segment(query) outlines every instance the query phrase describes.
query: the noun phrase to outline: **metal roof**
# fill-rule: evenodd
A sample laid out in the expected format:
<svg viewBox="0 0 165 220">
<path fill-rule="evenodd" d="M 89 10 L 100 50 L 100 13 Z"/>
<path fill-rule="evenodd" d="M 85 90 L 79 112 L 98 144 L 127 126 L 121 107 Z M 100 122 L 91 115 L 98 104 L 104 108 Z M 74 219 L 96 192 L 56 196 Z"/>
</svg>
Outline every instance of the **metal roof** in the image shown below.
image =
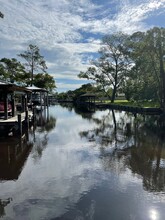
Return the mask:
<svg viewBox="0 0 165 220">
<path fill-rule="evenodd" d="M 48 92 L 46 89 L 37 87 L 35 86 L 28 86 L 30 87 L 25 87 L 28 89 L 32 91 L 35 91 L 38 92 L 36 91 L 41 92 Z"/>
</svg>

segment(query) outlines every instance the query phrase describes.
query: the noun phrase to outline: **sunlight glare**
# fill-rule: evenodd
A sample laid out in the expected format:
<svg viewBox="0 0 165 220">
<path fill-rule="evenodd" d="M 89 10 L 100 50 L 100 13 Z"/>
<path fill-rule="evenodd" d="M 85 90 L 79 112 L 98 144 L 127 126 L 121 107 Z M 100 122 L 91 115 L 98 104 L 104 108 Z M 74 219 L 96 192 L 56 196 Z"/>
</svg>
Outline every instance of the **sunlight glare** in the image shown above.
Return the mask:
<svg viewBox="0 0 165 220">
<path fill-rule="evenodd" d="M 151 220 L 159 220 L 159 214 L 157 210 L 155 209 L 151 209 L 149 212 L 149 216 Z"/>
</svg>

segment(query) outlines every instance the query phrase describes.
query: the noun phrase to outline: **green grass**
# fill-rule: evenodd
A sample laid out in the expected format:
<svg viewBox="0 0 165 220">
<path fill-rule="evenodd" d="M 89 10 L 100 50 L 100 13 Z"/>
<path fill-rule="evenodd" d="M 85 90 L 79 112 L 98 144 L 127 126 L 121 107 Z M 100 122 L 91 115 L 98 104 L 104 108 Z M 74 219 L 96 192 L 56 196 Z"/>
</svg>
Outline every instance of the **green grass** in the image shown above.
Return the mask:
<svg viewBox="0 0 165 220">
<path fill-rule="evenodd" d="M 114 104 L 122 105 L 126 105 L 140 107 L 147 107 L 145 108 L 150 107 L 150 108 L 153 107 L 160 107 L 158 102 L 150 101 L 138 101 L 134 102 L 126 100 L 115 100 Z"/>
<path fill-rule="evenodd" d="M 118 104 L 126 104 L 131 103 L 127 100 L 115 100 L 115 103 Z"/>
<path fill-rule="evenodd" d="M 152 108 L 159 107 L 160 107 L 159 103 L 154 101 L 136 101 L 136 102 L 125 100 L 115 100 L 114 104 L 121 105 L 125 105 L 137 107 L 147 107 L 145 108 L 150 107 L 150 108 L 154 107 Z M 112 102 L 109 101 L 111 100 L 106 100 L 106 101 L 103 102 L 107 104 Z"/>
</svg>

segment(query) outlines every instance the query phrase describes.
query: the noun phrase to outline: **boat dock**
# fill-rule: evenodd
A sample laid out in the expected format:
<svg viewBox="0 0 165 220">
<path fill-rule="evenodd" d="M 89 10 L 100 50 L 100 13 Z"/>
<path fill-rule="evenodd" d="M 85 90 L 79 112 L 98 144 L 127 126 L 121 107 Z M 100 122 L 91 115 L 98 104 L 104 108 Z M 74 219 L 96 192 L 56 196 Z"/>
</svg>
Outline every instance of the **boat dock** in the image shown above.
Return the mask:
<svg viewBox="0 0 165 220">
<path fill-rule="evenodd" d="M 39 105 L 40 103 L 40 111 L 44 110 L 44 109 L 48 108 L 48 91 L 44 89 L 36 87 L 23 87 L 16 85 L 12 83 L 0 81 L 0 131 L 5 134 L 9 134 L 11 130 L 12 131 L 18 133 L 21 135 L 23 126 L 27 128 L 28 130 L 29 125 L 29 121 L 30 121 L 35 118 L 38 103 Z M 35 100 L 31 99 L 33 94 L 37 96 L 37 100 L 39 102 L 35 103 L 34 102 Z"/>
<path fill-rule="evenodd" d="M 12 125 L 16 123 L 18 123 L 19 119 L 19 116 L 22 123 L 23 122 L 27 120 L 26 118 L 28 117 L 28 119 L 30 119 L 34 116 L 33 115 L 32 111 L 28 111 L 28 113 L 24 112 L 22 113 L 18 113 L 16 116 L 12 117 L 11 117 L 7 119 L 0 118 L 0 125 Z"/>
<path fill-rule="evenodd" d="M 31 121 L 33 117 L 33 112 L 31 111 L 27 111 L 25 112 L 19 113 L 13 117 L 9 117 L 8 119 L 0 118 L 0 127 L 3 127 L 1 128 L 6 129 L 6 132 L 10 130 L 15 128 L 16 131 L 17 129 L 17 133 L 21 135 L 22 135 L 23 124 L 25 124 L 28 129 L 29 125 L 29 121 Z"/>
</svg>

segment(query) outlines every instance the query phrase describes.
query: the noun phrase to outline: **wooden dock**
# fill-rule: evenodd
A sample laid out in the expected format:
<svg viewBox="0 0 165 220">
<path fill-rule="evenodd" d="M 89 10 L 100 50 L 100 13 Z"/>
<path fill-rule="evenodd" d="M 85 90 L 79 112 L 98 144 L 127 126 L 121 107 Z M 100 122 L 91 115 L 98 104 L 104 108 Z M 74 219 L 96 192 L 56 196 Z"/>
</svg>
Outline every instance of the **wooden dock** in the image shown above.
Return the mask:
<svg viewBox="0 0 165 220">
<path fill-rule="evenodd" d="M 22 130 L 23 124 L 26 124 L 27 129 L 29 126 L 29 121 L 32 120 L 33 116 L 33 112 L 31 111 L 27 111 L 20 113 L 19 112 L 15 115 L 17 116 L 12 117 L 8 117 L 8 119 L 5 119 L 5 116 L 4 118 L 0 118 L 0 127 L 2 127 L 7 130 L 8 129 L 13 127 L 17 128 L 18 133 L 21 135 L 22 135 Z"/>
<path fill-rule="evenodd" d="M 0 118 L 0 125 L 12 125 L 16 123 L 18 123 L 19 119 L 18 120 L 20 114 L 21 122 L 24 122 L 26 119 L 26 112 L 22 112 L 24 113 L 17 113 L 17 115 L 13 117 L 10 117 L 7 119 Z M 28 111 L 28 115 L 29 119 L 33 117 L 33 115 L 32 111 Z"/>
<path fill-rule="evenodd" d="M 1 107 L 0 120 L 0 135 L 10 135 L 8 134 L 12 132 L 12 134 L 18 133 L 21 135 L 24 128 L 28 129 L 29 127 L 29 121 L 34 120 L 36 115 L 37 108 L 36 103 L 34 105 L 34 100 L 32 100 L 32 93 L 38 96 L 40 94 L 39 99 L 40 97 L 39 104 L 41 104 L 40 112 L 44 109 L 48 108 L 48 91 L 42 88 L 34 87 L 34 86 L 26 88 L 24 87 L 19 86 L 13 83 L 5 82 L 0 80 L 0 100 L 2 103 Z M 42 100 L 44 100 L 44 103 L 42 103 Z"/>
</svg>

